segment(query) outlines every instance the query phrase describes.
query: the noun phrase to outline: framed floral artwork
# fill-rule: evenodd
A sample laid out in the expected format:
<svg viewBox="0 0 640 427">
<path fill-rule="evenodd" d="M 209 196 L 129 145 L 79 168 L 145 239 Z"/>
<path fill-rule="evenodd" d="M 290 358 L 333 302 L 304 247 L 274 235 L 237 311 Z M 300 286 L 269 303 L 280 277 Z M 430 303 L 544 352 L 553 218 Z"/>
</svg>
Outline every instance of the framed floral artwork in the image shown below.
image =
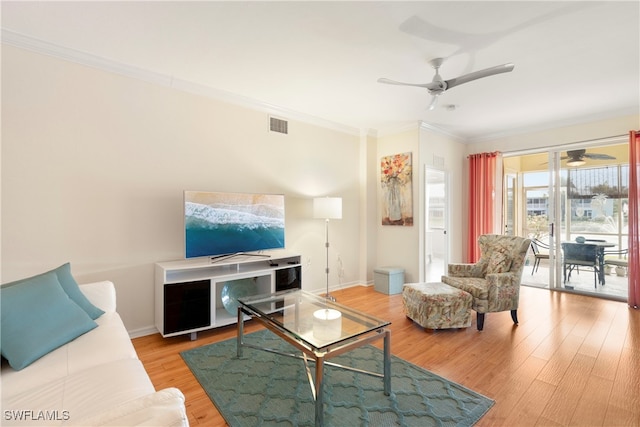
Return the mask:
<svg viewBox="0 0 640 427">
<path fill-rule="evenodd" d="M 382 225 L 390 225 L 413 226 L 412 179 L 412 152 L 381 157 L 381 175 L 382 197 L 381 201 L 382 213 Z"/>
</svg>

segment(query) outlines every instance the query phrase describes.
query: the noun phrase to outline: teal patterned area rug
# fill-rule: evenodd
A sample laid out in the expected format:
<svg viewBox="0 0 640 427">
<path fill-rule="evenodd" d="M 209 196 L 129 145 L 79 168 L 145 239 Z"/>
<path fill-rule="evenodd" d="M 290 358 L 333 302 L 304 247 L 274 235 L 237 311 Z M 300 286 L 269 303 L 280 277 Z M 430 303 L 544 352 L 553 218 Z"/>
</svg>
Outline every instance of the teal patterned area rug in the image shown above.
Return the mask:
<svg viewBox="0 0 640 427">
<path fill-rule="evenodd" d="M 377 426 L 472 426 L 487 412 L 494 402 L 484 396 L 392 355 L 391 396 L 384 396 L 382 379 L 326 365 L 324 389 L 325 425 L 334 427 Z M 182 352 L 181 356 L 230 426 L 314 426 L 314 402 L 303 362 L 298 359 L 244 347 L 242 359 L 236 356 L 236 338 Z M 379 348 L 368 345 L 331 359 L 335 363 L 375 372 L 383 372 L 383 353 Z M 262 330 L 245 336 L 245 341 L 268 348 L 296 353 L 294 348 L 268 330 Z"/>
</svg>

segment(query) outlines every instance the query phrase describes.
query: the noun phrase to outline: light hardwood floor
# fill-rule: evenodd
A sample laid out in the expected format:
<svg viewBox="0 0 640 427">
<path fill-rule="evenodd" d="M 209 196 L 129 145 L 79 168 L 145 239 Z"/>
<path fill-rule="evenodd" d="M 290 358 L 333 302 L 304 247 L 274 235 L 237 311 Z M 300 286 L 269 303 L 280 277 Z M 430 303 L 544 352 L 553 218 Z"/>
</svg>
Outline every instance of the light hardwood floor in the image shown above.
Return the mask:
<svg viewBox="0 0 640 427">
<path fill-rule="evenodd" d="M 487 314 L 483 332 L 477 332 L 474 320 L 470 329 L 426 331 L 403 315 L 401 295 L 386 295 L 375 292 L 372 287 L 358 286 L 333 293 L 338 302 L 392 321 L 391 349 L 393 354 L 494 399 L 495 404 L 476 426 L 640 426 L 640 311 L 631 309 L 624 303 L 528 287 L 521 287 L 519 326 L 514 326 L 508 312 Z M 185 395 L 190 425 L 224 426 L 225 422 L 180 357 L 180 351 L 235 337 L 235 326 L 199 333 L 197 340 L 191 341 L 186 337 L 161 338 L 159 334 L 134 339 L 133 343 L 156 388 L 179 387 Z M 257 322 L 247 322 L 246 331 L 251 332 L 262 328 Z"/>
</svg>

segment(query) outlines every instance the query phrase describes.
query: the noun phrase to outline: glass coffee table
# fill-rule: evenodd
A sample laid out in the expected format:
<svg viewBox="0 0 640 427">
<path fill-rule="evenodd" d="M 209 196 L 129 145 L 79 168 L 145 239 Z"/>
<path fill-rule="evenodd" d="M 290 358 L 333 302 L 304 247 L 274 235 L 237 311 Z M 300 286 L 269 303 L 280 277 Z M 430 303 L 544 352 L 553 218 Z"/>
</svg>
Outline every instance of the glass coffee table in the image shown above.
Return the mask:
<svg viewBox="0 0 640 427">
<path fill-rule="evenodd" d="M 390 323 L 308 292 L 300 290 L 290 290 L 267 294 L 238 298 L 237 357 L 243 357 L 243 347 L 250 347 L 283 355 L 303 359 L 315 403 L 315 426 L 323 426 L 323 405 L 324 365 L 330 365 L 382 378 L 383 387 L 385 395 L 391 395 L 390 331 L 387 327 Z M 379 339 L 384 339 L 383 373 L 372 372 L 327 362 L 331 358 Z M 244 326 L 245 314 L 257 320 L 281 338 L 301 351 L 301 354 L 287 353 L 271 349 L 255 346 L 244 341 Z M 315 363 L 315 382 L 312 376 L 309 362 Z"/>
</svg>

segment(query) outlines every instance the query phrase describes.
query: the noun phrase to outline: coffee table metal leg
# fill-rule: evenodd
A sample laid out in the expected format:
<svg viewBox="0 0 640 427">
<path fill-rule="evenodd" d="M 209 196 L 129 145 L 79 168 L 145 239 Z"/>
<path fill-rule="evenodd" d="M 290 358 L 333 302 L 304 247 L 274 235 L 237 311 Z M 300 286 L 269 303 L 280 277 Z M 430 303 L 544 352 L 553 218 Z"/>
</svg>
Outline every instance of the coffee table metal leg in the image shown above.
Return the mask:
<svg viewBox="0 0 640 427">
<path fill-rule="evenodd" d="M 322 427 L 324 423 L 323 393 L 324 377 L 323 379 L 324 369 L 324 358 L 325 357 L 321 356 L 316 358 L 316 368 L 315 389 L 316 393 L 315 408 L 315 427 Z"/>
<path fill-rule="evenodd" d="M 384 333 L 384 345 L 383 343 L 384 351 L 384 375 L 383 379 L 384 387 L 384 394 L 388 396 L 391 394 L 391 369 L 390 346 L 390 331 L 386 330 Z"/>
<path fill-rule="evenodd" d="M 244 318 L 242 310 L 239 306 L 236 312 L 238 312 L 237 333 L 237 357 L 239 358 L 243 356 L 243 338 L 244 322 Z"/>
</svg>

